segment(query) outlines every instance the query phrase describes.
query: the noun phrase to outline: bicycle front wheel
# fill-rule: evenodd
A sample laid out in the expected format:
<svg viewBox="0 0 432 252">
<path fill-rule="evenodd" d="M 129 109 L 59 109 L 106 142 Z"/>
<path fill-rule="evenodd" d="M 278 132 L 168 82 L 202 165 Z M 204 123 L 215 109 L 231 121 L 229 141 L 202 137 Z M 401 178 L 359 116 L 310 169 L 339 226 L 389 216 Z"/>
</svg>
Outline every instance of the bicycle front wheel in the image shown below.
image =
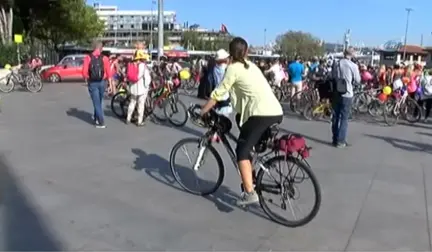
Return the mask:
<svg viewBox="0 0 432 252">
<path fill-rule="evenodd" d="M 192 194 L 203 196 L 211 194 L 215 192 L 219 188 L 223 181 L 225 171 L 222 159 L 216 149 L 211 145 L 200 146 L 200 138 L 187 138 L 180 141 L 174 145 L 170 153 L 170 168 L 174 178 L 184 190 Z M 211 157 L 215 159 L 217 167 L 216 172 L 218 172 L 215 184 L 208 180 L 201 179 L 200 175 L 203 173 L 202 169 L 204 164 L 208 163 Z M 193 147 L 197 148 L 197 157 L 192 158 L 188 152 L 188 144 L 192 150 Z M 179 165 L 177 159 L 181 159 L 181 152 L 184 152 L 184 157 L 188 164 L 184 165 Z M 209 167 L 215 167 L 212 163 Z"/>
<path fill-rule="evenodd" d="M 269 168 L 268 172 L 262 169 L 258 172 L 257 177 L 256 190 L 259 196 L 261 206 L 265 213 L 274 221 L 282 225 L 289 227 L 297 227 L 302 226 L 310 222 L 318 213 L 321 203 L 321 190 L 317 179 L 313 172 L 307 163 L 291 156 L 286 157 L 283 155 L 270 158 L 264 165 Z M 314 201 L 310 210 L 302 218 L 295 213 L 294 206 L 295 201 L 304 206 L 305 200 L 299 197 L 308 191 L 314 194 L 313 199 Z M 312 188 L 301 192 L 299 188 L 300 184 L 308 181 L 312 182 Z M 285 214 L 286 210 L 291 210 L 294 220 L 286 219 Z M 276 197 L 276 200 L 267 199 L 264 196 L 265 192 Z M 280 214 L 270 209 L 270 207 L 279 207 L 282 213 Z M 287 169 L 280 168 L 280 163 L 286 165 Z M 283 174 L 284 170 L 287 170 L 287 175 Z M 264 179 L 264 175 L 269 175 L 268 178 Z M 275 175 L 270 174 L 276 171 Z M 298 209 L 303 209 L 299 205 Z"/>
<path fill-rule="evenodd" d="M 7 76 L 1 79 L 0 80 L 0 91 L 5 93 L 9 93 L 14 89 L 15 85 L 15 83 L 11 75 L 12 74 L 8 74 Z"/>
<path fill-rule="evenodd" d="M 171 124 L 177 127 L 181 127 L 181 126 L 185 125 L 188 119 L 188 114 L 187 109 L 184 103 L 174 96 L 170 96 L 164 106 L 164 114 Z M 173 115 L 178 115 L 178 119 L 173 117 L 175 116 Z"/>
</svg>

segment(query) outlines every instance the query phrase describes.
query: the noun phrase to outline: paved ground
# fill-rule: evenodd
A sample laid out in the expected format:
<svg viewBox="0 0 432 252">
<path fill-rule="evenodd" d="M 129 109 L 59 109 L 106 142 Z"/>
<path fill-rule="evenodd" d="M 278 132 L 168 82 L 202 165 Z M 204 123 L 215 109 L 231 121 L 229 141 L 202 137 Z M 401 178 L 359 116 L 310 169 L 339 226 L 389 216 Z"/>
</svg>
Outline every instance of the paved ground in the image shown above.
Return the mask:
<svg viewBox="0 0 432 252">
<path fill-rule="evenodd" d="M 91 108 L 86 88 L 79 84 L 47 85 L 40 95 L 17 91 L 8 95 L 2 95 L 0 122 L 1 151 L 4 155 L 0 177 L 0 225 L 0 250 L 244 250 L 322 250 L 343 251 L 431 250 L 430 221 L 429 209 L 432 205 L 432 158 L 432 126 L 421 124 L 410 126 L 383 127 L 375 124 L 354 123 L 350 125 L 350 149 L 338 150 L 326 144 L 330 138 L 327 123 L 301 121 L 295 118 L 285 118 L 283 129 L 304 134 L 314 148 L 310 162 L 321 184 L 323 196 L 322 206 L 317 218 L 305 227 L 291 229 L 279 226 L 256 214 L 237 209 L 232 203 L 233 196 L 239 192 L 239 178 L 223 153 L 227 172 L 223 190 L 214 197 L 204 198 L 184 193 L 173 181 L 167 161 L 170 148 L 180 139 L 201 132 L 192 125 L 179 129 L 150 124 L 143 128 L 127 127 L 120 121 L 107 115 L 107 130 L 98 130 L 88 124 Z M 193 101 L 191 97 L 182 97 L 187 104 Z"/>
</svg>

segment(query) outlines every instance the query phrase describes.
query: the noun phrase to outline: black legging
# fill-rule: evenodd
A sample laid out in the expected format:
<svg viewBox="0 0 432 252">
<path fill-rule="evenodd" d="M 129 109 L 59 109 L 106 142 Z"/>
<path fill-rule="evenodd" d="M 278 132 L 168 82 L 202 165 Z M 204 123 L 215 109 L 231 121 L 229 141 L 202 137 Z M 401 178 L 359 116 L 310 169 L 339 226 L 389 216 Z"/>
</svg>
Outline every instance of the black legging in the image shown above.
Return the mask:
<svg viewBox="0 0 432 252">
<path fill-rule="evenodd" d="M 418 105 L 422 108 L 424 104 L 425 106 L 425 119 L 429 118 L 432 107 L 432 98 L 428 98 L 430 99 L 419 100 L 418 103 Z M 416 114 L 418 114 L 418 112 L 419 111 L 415 111 Z M 417 110 L 417 108 L 415 109 Z"/>
<path fill-rule="evenodd" d="M 277 116 L 253 116 L 249 117 L 247 121 L 240 127 L 240 133 L 237 144 L 236 151 L 237 161 L 250 160 L 250 153 L 255 145 L 259 142 L 260 138 L 267 129 L 274 124 L 280 124 L 283 118 L 282 114 Z M 238 126 L 239 126 L 240 116 L 241 115 L 237 114 L 235 119 Z"/>
</svg>

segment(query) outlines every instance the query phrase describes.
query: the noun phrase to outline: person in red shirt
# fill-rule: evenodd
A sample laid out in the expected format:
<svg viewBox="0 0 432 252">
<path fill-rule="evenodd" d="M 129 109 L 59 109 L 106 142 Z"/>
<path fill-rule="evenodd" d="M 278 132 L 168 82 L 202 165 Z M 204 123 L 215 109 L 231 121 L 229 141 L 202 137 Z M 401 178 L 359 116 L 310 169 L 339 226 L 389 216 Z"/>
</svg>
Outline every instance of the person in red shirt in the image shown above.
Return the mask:
<svg viewBox="0 0 432 252">
<path fill-rule="evenodd" d="M 88 86 L 89 93 L 93 103 L 94 109 L 94 116 L 95 126 L 98 128 L 106 128 L 102 106 L 103 104 L 104 93 L 106 88 L 107 81 L 110 86 L 109 90 L 113 90 L 112 85 L 111 79 L 110 64 L 108 57 L 102 55 L 102 50 L 103 46 L 101 42 L 96 42 L 94 45 L 94 51 L 90 54 L 84 58 L 83 69 L 82 74 Z"/>
</svg>

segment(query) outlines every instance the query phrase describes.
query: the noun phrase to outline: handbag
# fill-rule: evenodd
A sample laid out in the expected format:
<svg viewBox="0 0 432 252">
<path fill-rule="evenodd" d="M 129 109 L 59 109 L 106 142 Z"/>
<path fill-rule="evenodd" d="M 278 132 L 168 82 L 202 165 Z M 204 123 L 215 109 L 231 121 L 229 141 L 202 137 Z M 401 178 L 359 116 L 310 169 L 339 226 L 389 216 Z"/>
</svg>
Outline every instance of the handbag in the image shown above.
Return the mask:
<svg viewBox="0 0 432 252">
<path fill-rule="evenodd" d="M 341 60 L 338 63 L 338 75 L 335 82 L 335 89 L 334 89 L 337 93 L 342 94 L 348 93 L 347 92 L 347 81 L 343 78 L 342 77 L 340 64 Z"/>
</svg>

